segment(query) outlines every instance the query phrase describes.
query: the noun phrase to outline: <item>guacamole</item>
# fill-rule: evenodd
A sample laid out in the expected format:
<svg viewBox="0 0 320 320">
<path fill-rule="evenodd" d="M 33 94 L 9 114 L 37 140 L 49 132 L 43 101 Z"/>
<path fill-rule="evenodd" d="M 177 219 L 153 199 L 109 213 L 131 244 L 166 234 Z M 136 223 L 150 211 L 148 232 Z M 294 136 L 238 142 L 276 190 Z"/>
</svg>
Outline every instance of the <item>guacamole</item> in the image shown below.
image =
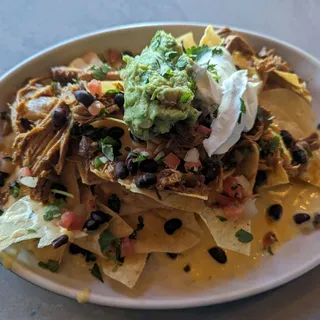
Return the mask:
<svg viewBox="0 0 320 320">
<path fill-rule="evenodd" d="M 193 107 L 191 103 L 194 97 L 195 84 L 191 76 L 192 70 L 192 60 L 184 54 L 181 46 L 178 44 L 173 36 L 162 31 L 158 31 L 151 41 L 150 46 L 145 48 L 139 56 L 133 57 L 125 56 L 124 59 L 127 64 L 122 74 L 124 81 L 125 91 L 124 120 L 129 126 L 134 135 L 144 140 L 148 140 L 157 135 L 167 133 L 177 121 L 185 120 L 191 123 L 195 123 L 200 113 Z"/>
</svg>

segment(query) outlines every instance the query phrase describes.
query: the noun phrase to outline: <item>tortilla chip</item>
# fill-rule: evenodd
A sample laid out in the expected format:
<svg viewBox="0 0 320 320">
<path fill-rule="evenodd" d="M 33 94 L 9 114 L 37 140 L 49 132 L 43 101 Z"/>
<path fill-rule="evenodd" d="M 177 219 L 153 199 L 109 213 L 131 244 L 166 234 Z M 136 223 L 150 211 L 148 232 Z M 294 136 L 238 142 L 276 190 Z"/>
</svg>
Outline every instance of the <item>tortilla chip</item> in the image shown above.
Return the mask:
<svg viewBox="0 0 320 320">
<path fill-rule="evenodd" d="M 301 172 L 298 177 L 302 180 L 311 184 L 315 186 L 320 187 L 320 150 L 316 150 L 318 151 L 314 151 L 311 158 L 309 158 L 309 161 L 307 166 L 306 171 Z"/>
<path fill-rule="evenodd" d="M 61 235 L 68 233 L 66 229 L 62 228 L 58 225 L 57 220 L 49 221 L 50 222 L 43 220 L 44 208 L 42 204 L 33 200 L 27 195 L 16 202 L 4 212 L 0 219 L 0 251 L 4 250 L 12 244 L 31 239 L 40 239 L 37 247 L 41 248 L 52 244 L 52 241 Z"/>
<path fill-rule="evenodd" d="M 148 254 L 137 254 L 137 255 L 126 257 L 123 264 L 120 266 L 115 267 L 114 263 L 110 260 L 104 259 L 99 263 L 102 270 L 104 274 L 113 279 L 125 285 L 130 288 L 133 288 L 138 280 L 145 266 L 147 260 Z"/>
<path fill-rule="evenodd" d="M 295 73 L 291 73 L 282 71 L 275 70 L 272 72 L 275 76 L 276 75 L 275 79 L 278 80 L 279 83 L 285 85 L 283 86 L 287 86 L 298 94 L 300 95 L 310 103 L 311 103 L 312 99 L 310 92 L 306 89 L 306 85 L 305 82 L 300 79 Z"/>
<path fill-rule="evenodd" d="M 123 81 L 101 81 L 101 86 L 102 92 L 103 94 L 107 92 L 107 91 L 114 90 L 122 91 L 124 90 L 124 86 Z"/>
<path fill-rule="evenodd" d="M 135 251 L 137 253 L 166 252 L 179 253 L 191 248 L 199 242 L 202 231 L 195 218 L 193 213 L 189 212 L 184 212 L 179 210 L 159 209 L 155 209 L 139 213 L 136 215 L 125 216 L 124 219 L 132 228 L 136 228 L 138 223 L 138 218 L 139 216 L 143 218 L 144 227 L 139 232 L 138 230 L 136 240 L 132 240 L 134 245 Z M 176 218 L 182 220 L 182 227 L 171 235 L 166 233 L 164 227 L 165 222 L 173 218 Z"/>
<path fill-rule="evenodd" d="M 177 43 L 181 44 L 186 49 L 188 49 L 192 47 L 197 46 L 194 40 L 193 33 L 191 32 L 189 32 L 177 38 L 176 39 Z"/>
<path fill-rule="evenodd" d="M 312 133 L 316 127 L 315 115 L 310 104 L 304 99 L 291 90 L 285 89 L 273 89 L 262 92 L 259 97 L 259 104 L 271 112 L 271 114 L 275 116 L 274 123 L 278 124 L 281 129 L 288 130 L 296 138 L 302 138 Z"/>
<path fill-rule="evenodd" d="M 198 213 L 207 226 L 215 241 L 217 245 L 222 248 L 227 249 L 249 256 L 251 251 L 251 243 L 241 243 L 235 235 L 238 230 L 242 229 L 250 233 L 251 231 L 251 220 L 239 221 L 222 221 L 216 216 L 223 216 L 223 210 L 218 208 L 210 208 L 210 211 L 208 210 Z"/>
<path fill-rule="evenodd" d="M 97 176 L 97 175 L 90 171 L 90 168 L 86 168 L 86 162 L 84 161 L 77 161 L 76 163 L 82 183 L 88 185 L 95 185 L 103 182 L 102 179 Z"/>
<path fill-rule="evenodd" d="M 222 42 L 222 38 L 219 37 L 213 28 L 212 25 L 208 25 L 206 28 L 204 33 L 200 41 L 199 46 L 207 45 L 207 46 L 211 47 L 220 45 Z"/>
</svg>

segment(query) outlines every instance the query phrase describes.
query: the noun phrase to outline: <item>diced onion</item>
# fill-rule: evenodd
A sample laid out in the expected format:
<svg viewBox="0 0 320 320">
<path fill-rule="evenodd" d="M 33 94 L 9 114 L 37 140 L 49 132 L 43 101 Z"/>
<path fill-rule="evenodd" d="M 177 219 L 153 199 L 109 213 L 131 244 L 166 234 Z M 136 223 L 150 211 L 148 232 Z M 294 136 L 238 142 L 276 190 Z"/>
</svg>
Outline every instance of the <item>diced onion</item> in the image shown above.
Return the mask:
<svg viewBox="0 0 320 320">
<path fill-rule="evenodd" d="M 195 148 L 193 148 L 189 150 L 186 154 L 184 158 L 184 161 L 187 162 L 191 162 L 195 163 L 199 161 L 199 151 Z"/>
<path fill-rule="evenodd" d="M 105 108 L 105 106 L 99 101 L 97 100 L 93 102 L 88 108 L 89 113 L 94 116 L 97 116 L 100 112 L 101 110 Z"/>
<path fill-rule="evenodd" d="M 38 181 L 38 177 L 25 176 L 27 177 L 22 177 L 19 179 L 20 183 L 26 186 L 31 188 L 35 188 L 37 185 Z"/>
<path fill-rule="evenodd" d="M 258 212 L 256 205 L 255 206 L 256 199 L 247 199 L 245 203 L 245 207 L 244 212 L 247 219 L 250 219 L 254 217 Z"/>
</svg>

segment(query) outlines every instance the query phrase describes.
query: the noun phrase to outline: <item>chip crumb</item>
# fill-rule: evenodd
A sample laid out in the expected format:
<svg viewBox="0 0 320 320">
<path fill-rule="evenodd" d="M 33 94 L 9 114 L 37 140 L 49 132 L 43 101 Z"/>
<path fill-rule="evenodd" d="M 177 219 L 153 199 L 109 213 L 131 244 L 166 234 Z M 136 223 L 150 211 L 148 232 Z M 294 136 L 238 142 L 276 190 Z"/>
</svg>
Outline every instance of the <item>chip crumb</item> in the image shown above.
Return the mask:
<svg viewBox="0 0 320 320">
<path fill-rule="evenodd" d="M 90 297 L 91 291 L 89 288 L 86 288 L 84 289 L 78 293 L 76 298 L 79 303 L 86 303 L 88 302 Z"/>
</svg>

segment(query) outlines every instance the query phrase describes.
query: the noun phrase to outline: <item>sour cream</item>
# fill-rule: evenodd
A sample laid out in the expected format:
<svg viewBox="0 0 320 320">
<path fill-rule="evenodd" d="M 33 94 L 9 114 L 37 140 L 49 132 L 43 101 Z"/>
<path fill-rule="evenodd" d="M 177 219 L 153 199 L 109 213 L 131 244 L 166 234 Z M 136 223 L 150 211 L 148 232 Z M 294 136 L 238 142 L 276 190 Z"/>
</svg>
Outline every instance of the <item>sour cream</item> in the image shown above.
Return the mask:
<svg viewBox="0 0 320 320">
<path fill-rule="evenodd" d="M 248 78 L 247 70 L 237 70 L 230 54 L 224 47 L 217 46 L 212 48 L 218 50 L 218 55 L 210 52 L 203 55 L 193 66 L 193 76 L 197 86 L 196 99 L 200 101 L 200 106 L 204 115 L 217 113 L 211 124 L 212 131 L 209 138 L 203 141 L 204 147 L 209 156 L 216 154 L 224 154 L 239 140 L 242 132 L 247 132 L 251 130 L 255 122 L 258 105 L 258 92 L 262 82 L 251 82 Z M 210 71 L 208 71 L 208 66 L 212 66 L 216 75 L 215 79 Z"/>
</svg>

